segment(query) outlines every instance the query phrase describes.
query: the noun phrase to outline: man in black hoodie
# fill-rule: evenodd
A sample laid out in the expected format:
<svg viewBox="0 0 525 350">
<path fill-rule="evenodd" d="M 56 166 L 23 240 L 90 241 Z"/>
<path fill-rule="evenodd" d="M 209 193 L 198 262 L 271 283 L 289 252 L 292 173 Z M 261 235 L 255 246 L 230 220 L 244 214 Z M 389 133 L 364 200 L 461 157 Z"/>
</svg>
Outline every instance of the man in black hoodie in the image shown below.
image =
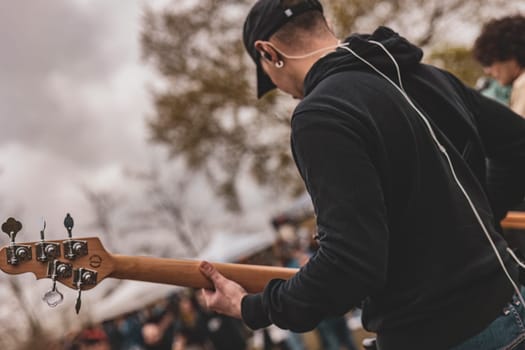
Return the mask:
<svg viewBox="0 0 525 350">
<path fill-rule="evenodd" d="M 316 0 L 259 0 L 250 11 L 244 26 L 244 44 L 257 67 L 258 95 L 262 95 L 276 87 L 301 101 L 293 112 L 291 143 L 294 158 L 314 204 L 320 249 L 291 280 L 272 280 L 261 294 L 247 294 L 242 287 L 220 275 L 212 265 L 204 262 L 200 269 L 215 285 L 215 291 L 203 291 L 208 306 L 216 311 L 240 318 L 253 329 L 274 325 L 297 332 L 311 330 L 324 318 L 343 314 L 355 306 L 363 306 L 363 327 L 376 333 L 380 350 L 507 349 L 525 349 L 524 307 L 517 280 L 518 266 L 499 231 L 499 222 L 525 195 L 525 120 L 500 104 L 483 97 L 446 72 L 421 63 L 422 51 L 389 29 L 380 26 L 372 35 L 353 35 L 340 43 L 326 24 L 321 4 Z"/>
</svg>

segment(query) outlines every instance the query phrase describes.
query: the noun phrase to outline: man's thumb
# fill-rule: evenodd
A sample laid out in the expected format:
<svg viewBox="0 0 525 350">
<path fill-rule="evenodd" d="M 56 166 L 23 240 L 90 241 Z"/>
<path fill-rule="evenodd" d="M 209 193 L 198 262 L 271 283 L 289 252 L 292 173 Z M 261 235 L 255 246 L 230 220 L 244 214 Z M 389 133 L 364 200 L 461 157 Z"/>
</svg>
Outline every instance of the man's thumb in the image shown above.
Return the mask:
<svg viewBox="0 0 525 350">
<path fill-rule="evenodd" d="M 218 271 L 213 265 L 206 261 L 202 261 L 200 265 L 199 266 L 200 271 L 209 279 L 215 284 L 221 277 L 220 273 Z"/>
</svg>

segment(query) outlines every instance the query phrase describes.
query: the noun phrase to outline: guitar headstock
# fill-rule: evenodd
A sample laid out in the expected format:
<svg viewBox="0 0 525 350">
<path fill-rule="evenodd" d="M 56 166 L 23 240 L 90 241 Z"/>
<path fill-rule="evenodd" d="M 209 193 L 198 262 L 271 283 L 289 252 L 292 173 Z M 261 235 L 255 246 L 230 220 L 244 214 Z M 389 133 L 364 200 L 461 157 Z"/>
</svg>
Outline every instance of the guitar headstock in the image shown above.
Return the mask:
<svg viewBox="0 0 525 350">
<path fill-rule="evenodd" d="M 10 244 L 0 249 L 0 269 L 6 273 L 11 274 L 33 273 L 37 279 L 50 278 L 53 282 L 53 287 L 51 291 L 61 295 L 56 289 L 56 281 L 79 292 L 93 288 L 114 271 L 114 263 L 112 257 L 105 249 L 97 237 L 78 238 L 72 239 L 73 218 L 68 214 L 64 222 L 69 238 L 62 240 L 44 240 L 45 221 L 40 236 L 40 241 L 28 242 L 15 242 L 16 235 L 22 229 L 22 224 L 13 218 L 9 218 L 2 226 L 2 231 L 10 236 Z"/>
<path fill-rule="evenodd" d="M 88 237 L 72 240 L 75 242 L 82 242 L 87 248 L 86 255 L 78 257 L 72 260 L 65 258 L 61 253 L 55 258 L 42 261 L 37 259 L 40 248 L 41 242 L 25 242 L 16 244 L 17 248 L 23 247 L 29 251 L 30 258 L 26 260 L 20 260 L 16 265 L 9 262 L 11 254 L 11 246 L 5 246 L 0 249 L 0 270 L 12 275 L 30 272 L 34 273 L 36 279 L 53 278 L 53 271 L 56 275 L 56 281 L 70 288 L 77 289 L 78 272 L 85 274 L 82 286 L 82 290 L 87 290 L 93 288 L 113 271 L 113 262 L 109 253 L 106 252 L 98 237 Z M 44 242 L 49 246 L 53 243 L 62 253 L 70 243 L 68 240 L 53 240 Z"/>
</svg>

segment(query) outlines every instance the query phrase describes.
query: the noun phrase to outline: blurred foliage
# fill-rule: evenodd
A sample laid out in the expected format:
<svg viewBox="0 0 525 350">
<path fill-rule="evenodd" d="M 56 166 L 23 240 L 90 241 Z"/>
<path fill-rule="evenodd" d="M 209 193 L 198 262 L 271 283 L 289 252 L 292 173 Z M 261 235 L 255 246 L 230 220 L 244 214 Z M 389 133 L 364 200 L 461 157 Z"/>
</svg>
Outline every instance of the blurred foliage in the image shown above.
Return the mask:
<svg viewBox="0 0 525 350">
<path fill-rule="evenodd" d="M 274 95 L 262 101 L 256 101 L 252 87 L 253 64 L 247 60 L 239 33 L 248 1 L 229 0 L 213 1 L 207 0 L 189 8 L 159 13 L 146 12 L 142 42 L 146 58 L 150 59 L 168 82 L 167 90 L 154 92 L 156 115 L 149 120 L 153 140 L 166 144 L 173 156 L 184 156 L 189 167 L 205 171 L 218 194 L 227 200 L 229 209 L 241 210 L 237 190 L 237 177 L 248 170 L 259 183 L 277 187 L 281 184 L 293 183 L 297 176 L 289 155 L 287 141 L 289 120 L 277 111 L 275 102 L 278 98 Z M 290 189 L 291 193 L 300 191 L 297 181 Z"/>
<path fill-rule="evenodd" d="M 472 57 L 472 52 L 469 48 L 461 47 L 448 47 L 441 47 L 433 50 L 429 56 L 427 61 L 432 64 L 449 71 L 458 77 L 468 85 L 474 87 L 478 79 L 484 74 L 481 65 Z"/>
<path fill-rule="evenodd" d="M 493 9 L 504 10 L 512 5 L 506 0 L 369 0 L 324 0 L 327 17 L 332 20 L 335 32 L 342 37 L 357 30 L 369 32 L 379 25 L 386 25 L 397 31 L 417 45 L 423 47 L 430 47 L 445 40 L 446 35 L 453 29 L 457 31 L 461 24 L 471 24 L 476 26 L 495 15 Z"/>
<path fill-rule="evenodd" d="M 240 210 L 242 206 L 239 201 L 238 190 L 240 175 L 249 173 L 259 183 L 281 194 L 296 195 L 304 190 L 289 152 L 289 116 L 293 108 L 293 102 L 276 92 L 258 101 L 255 97 L 255 72 L 253 63 L 244 51 L 241 38 L 243 21 L 254 0 L 200 0 L 196 1 L 178 1 L 161 10 L 147 10 L 144 17 L 141 40 L 145 61 L 154 65 L 165 80 L 165 86 L 152 91 L 155 111 L 148 121 L 153 141 L 166 145 L 173 157 L 182 157 L 190 168 L 205 172 L 217 193 L 225 199 L 229 209 Z M 334 31 L 341 37 L 356 30 L 371 31 L 378 25 L 390 26 L 427 51 L 444 40 L 442 35 L 448 33 L 453 20 L 478 24 L 482 22 L 480 9 L 489 6 L 505 6 L 505 0 L 373 0 L 324 0 L 327 17 L 333 20 Z M 446 68 L 450 68 L 469 83 L 473 81 L 476 69 L 471 70 L 467 59 L 467 52 L 459 48 L 438 49 L 430 58 L 437 60 Z"/>
</svg>

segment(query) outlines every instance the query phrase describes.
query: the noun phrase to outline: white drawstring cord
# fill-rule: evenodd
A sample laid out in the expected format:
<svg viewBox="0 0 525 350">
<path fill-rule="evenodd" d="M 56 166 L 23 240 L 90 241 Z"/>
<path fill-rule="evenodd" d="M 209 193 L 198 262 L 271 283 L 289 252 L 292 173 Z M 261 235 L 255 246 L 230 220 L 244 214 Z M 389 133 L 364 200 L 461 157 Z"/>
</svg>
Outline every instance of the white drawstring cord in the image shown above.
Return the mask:
<svg viewBox="0 0 525 350">
<path fill-rule="evenodd" d="M 525 269 L 525 264 L 519 260 L 519 259 L 515 254 L 510 248 L 507 248 L 507 251 L 516 262 L 521 267 Z"/>
<path fill-rule="evenodd" d="M 377 41 L 371 40 L 368 41 L 381 47 L 384 51 L 390 58 L 394 64 L 395 65 L 399 83 L 400 88 L 405 92 L 405 90 L 403 86 L 401 77 L 399 65 L 395 59 L 391 54 L 384 46 L 383 44 Z"/>
<path fill-rule="evenodd" d="M 338 44 L 322 48 L 316 50 L 303 55 L 296 55 L 298 56 L 290 55 L 286 54 L 279 49 L 273 44 L 270 42 L 268 42 L 269 45 L 282 56 L 288 59 L 297 60 L 298 60 L 310 57 L 324 51 L 332 50 L 340 47 L 344 47 L 348 45 L 347 43 L 342 44 L 341 45 L 339 41 Z"/>
</svg>

